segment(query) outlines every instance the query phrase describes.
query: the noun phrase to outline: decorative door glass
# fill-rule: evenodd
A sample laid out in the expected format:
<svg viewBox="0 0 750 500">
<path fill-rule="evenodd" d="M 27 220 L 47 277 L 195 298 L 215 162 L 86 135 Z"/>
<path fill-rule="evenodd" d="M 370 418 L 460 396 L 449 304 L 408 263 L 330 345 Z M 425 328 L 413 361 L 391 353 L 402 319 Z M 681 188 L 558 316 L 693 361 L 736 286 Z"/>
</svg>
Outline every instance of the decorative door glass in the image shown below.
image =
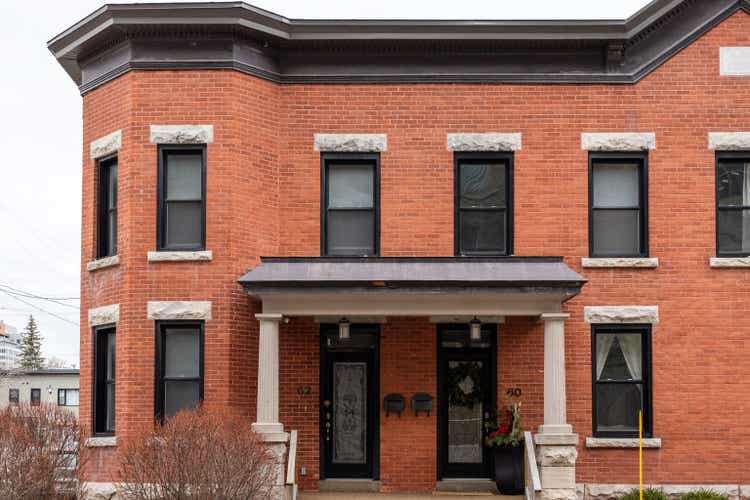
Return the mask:
<svg viewBox="0 0 750 500">
<path fill-rule="evenodd" d="M 479 361 L 449 361 L 447 377 L 448 409 L 448 463 L 479 464 L 483 461 L 483 399 L 481 383 L 483 363 Z"/>
<path fill-rule="evenodd" d="M 367 460 L 367 364 L 363 362 L 333 362 L 333 453 L 332 462 L 342 464 L 365 464 Z"/>
</svg>

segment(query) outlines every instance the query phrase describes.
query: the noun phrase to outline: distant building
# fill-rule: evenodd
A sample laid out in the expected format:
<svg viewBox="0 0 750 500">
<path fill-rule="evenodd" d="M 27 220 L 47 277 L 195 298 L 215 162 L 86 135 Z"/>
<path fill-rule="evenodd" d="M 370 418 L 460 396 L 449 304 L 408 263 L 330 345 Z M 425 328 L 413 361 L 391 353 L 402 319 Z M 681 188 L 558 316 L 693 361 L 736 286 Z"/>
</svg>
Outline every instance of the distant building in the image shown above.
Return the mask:
<svg viewBox="0 0 750 500">
<path fill-rule="evenodd" d="M 17 329 L 7 324 L 0 320 L 0 371 L 17 368 L 21 350 L 21 335 L 17 333 Z"/>
<path fill-rule="evenodd" d="M 50 403 L 66 407 L 78 415 L 79 395 L 79 369 L 42 369 L 33 371 L 19 371 L 0 376 L 0 408 L 4 408 L 10 404 L 29 403 L 35 404 Z"/>
</svg>

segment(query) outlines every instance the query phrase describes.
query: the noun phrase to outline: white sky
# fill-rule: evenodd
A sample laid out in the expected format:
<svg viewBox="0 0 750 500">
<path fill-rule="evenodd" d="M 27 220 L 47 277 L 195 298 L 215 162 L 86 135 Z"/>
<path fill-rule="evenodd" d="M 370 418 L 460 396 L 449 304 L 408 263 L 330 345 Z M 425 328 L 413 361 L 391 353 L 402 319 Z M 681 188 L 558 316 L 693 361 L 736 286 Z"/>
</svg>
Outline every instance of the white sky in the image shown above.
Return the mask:
<svg viewBox="0 0 750 500">
<path fill-rule="evenodd" d="M 77 88 L 46 49 L 46 41 L 101 6 L 102 0 L 0 0 L 0 44 L 5 48 L 0 66 L 0 149 L 5 160 L 0 163 L 0 286 L 9 286 L 46 297 L 79 297 L 82 138 L 81 101 Z M 255 0 L 254 5 L 290 18 L 346 18 L 531 19 L 624 19 L 647 4 L 648 0 L 467 0 L 460 2 L 425 0 L 381 0 L 374 2 L 343 0 Z M 0 319 L 22 330 L 30 313 L 34 314 L 45 340 L 43 348 L 46 356 L 56 356 L 78 365 L 79 318 L 77 310 L 41 300 L 28 300 L 33 304 L 68 320 L 71 324 L 0 293 Z"/>
</svg>

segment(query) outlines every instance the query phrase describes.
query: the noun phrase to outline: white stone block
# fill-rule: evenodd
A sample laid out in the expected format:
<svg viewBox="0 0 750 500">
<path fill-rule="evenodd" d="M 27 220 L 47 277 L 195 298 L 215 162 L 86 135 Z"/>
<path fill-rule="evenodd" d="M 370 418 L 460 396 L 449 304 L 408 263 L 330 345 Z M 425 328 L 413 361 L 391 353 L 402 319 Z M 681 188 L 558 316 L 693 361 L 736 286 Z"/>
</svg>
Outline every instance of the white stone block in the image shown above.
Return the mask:
<svg viewBox="0 0 750 500">
<path fill-rule="evenodd" d="M 147 254 L 147 258 L 148 262 L 169 262 L 192 261 L 212 261 L 212 251 L 208 250 L 203 251 L 149 251 Z"/>
<path fill-rule="evenodd" d="M 387 150 L 387 134 L 314 134 L 314 147 L 315 151 L 326 152 L 382 152 Z"/>
<path fill-rule="evenodd" d="M 720 76 L 750 76 L 750 47 L 742 46 L 736 47 L 720 47 Z"/>
<path fill-rule="evenodd" d="M 103 482 L 86 482 L 82 488 L 82 494 L 81 496 L 83 500 L 118 500 L 119 496 L 116 487 L 113 483 Z"/>
<path fill-rule="evenodd" d="M 151 320 L 211 320 L 211 301 L 151 301 L 147 303 L 147 318 Z"/>
<path fill-rule="evenodd" d="M 638 448 L 639 443 L 637 438 L 601 438 L 587 437 L 585 441 L 586 448 Z M 644 438 L 642 441 L 643 448 L 661 448 L 662 443 L 660 438 Z"/>
<path fill-rule="evenodd" d="M 680 496 L 690 492 L 697 491 L 701 489 L 710 490 L 719 494 L 728 496 L 729 500 L 737 500 L 740 493 L 740 488 L 736 485 L 706 485 L 692 484 L 690 485 L 662 485 L 661 488 L 666 495 L 672 499 L 678 499 Z"/>
<path fill-rule="evenodd" d="M 577 492 L 575 488 L 567 488 L 563 489 L 543 489 L 534 495 L 535 500 L 578 500 L 578 496 Z"/>
<path fill-rule="evenodd" d="M 86 447 L 113 447 L 117 445 L 117 436 L 108 436 L 106 437 L 90 437 L 86 439 L 85 444 Z"/>
<path fill-rule="evenodd" d="M 740 485 L 739 488 L 739 500 L 750 500 L 750 485 Z"/>
<path fill-rule="evenodd" d="M 214 142 L 214 134 L 213 125 L 150 125 L 150 142 L 153 144 L 207 144 Z"/>
<path fill-rule="evenodd" d="M 90 272 L 101 269 L 114 266 L 119 265 L 120 261 L 118 254 L 113 256 L 101 258 L 93 261 L 88 262 L 86 266 L 88 271 Z"/>
<path fill-rule="evenodd" d="M 575 446 L 540 446 L 542 445 L 536 447 L 536 457 L 537 461 L 540 466 L 574 466 L 577 458 L 577 451 Z"/>
<path fill-rule="evenodd" d="M 659 264 L 659 258 L 629 258 L 619 257 L 617 258 L 582 258 L 582 267 L 587 268 L 657 268 Z"/>
<path fill-rule="evenodd" d="M 575 491 L 575 466 L 540 466 L 539 468 L 541 485 L 543 489 L 571 489 Z"/>
<path fill-rule="evenodd" d="M 581 483 L 577 483 L 576 486 L 576 495 L 578 500 L 584 500 L 585 496 L 585 485 Z"/>
<path fill-rule="evenodd" d="M 447 149 L 451 151 L 462 152 L 491 152 L 514 151 L 521 150 L 522 146 L 522 133 L 449 133 L 447 136 Z"/>
<path fill-rule="evenodd" d="M 622 496 L 634 489 L 638 488 L 638 484 L 586 484 L 586 500 L 617 500 Z"/>
<path fill-rule="evenodd" d="M 727 257 L 719 258 L 715 257 L 710 259 L 710 267 L 715 268 L 750 268 L 750 257 Z"/>
<path fill-rule="evenodd" d="M 119 304 L 115 304 L 111 305 L 103 306 L 97 308 L 89 309 L 88 314 L 88 322 L 90 327 L 115 323 L 119 320 Z"/>
<path fill-rule="evenodd" d="M 659 319 L 658 306 L 584 306 L 584 318 L 585 322 L 593 324 L 624 323 L 647 324 L 659 324 Z"/>
<path fill-rule="evenodd" d="M 656 149 L 655 133 L 651 132 L 646 133 L 581 133 L 581 149 L 591 151 L 643 151 Z"/>
<path fill-rule="evenodd" d="M 750 150 L 750 132 L 708 132 L 708 145 L 709 149 L 723 151 L 727 151 Z"/>
<path fill-rule="evenodd" d="M 107 135 L 95 140 L 90 143 L 90 156 L 92 159 L 96 159 L 104 157 L 114 153 L 122 147 L 122 133 L 120 129 Z"/>
</svg>

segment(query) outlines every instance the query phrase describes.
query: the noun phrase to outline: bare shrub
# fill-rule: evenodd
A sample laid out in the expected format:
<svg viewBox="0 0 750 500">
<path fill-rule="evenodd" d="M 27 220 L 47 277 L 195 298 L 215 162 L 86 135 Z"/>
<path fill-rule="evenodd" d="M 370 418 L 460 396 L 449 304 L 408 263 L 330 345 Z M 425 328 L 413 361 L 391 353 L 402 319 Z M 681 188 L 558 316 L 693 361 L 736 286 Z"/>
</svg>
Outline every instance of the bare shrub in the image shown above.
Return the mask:
<svg viewBox="0 0 750 500">
<path fill-rule="evenodd" d="M 0 409 L 0 498 L 24 500 L 75 498 L 78 489 L 75 475 L 85 461 L 80 448 L 82 434 L 79 429 L 75 415 L 68 410 L 49 404 L 30 406 L 27 402 L 16 406 L 10 406 Z"/>
<path fill-rule="evenodd" d="M 183 411 L 172 417 L 163 425 L 158 423 L 127 443 L 120 455 L 120 477 L 122 482 L 117 485 L 118 491 L 125 500 L 168 500 L 211 499 L 223 500 L 268 498 L 274 481 L 275 459 L 251 430 L 248 421 L 221 411 L 200 409 L 196 411 Z"/>
</svg>

